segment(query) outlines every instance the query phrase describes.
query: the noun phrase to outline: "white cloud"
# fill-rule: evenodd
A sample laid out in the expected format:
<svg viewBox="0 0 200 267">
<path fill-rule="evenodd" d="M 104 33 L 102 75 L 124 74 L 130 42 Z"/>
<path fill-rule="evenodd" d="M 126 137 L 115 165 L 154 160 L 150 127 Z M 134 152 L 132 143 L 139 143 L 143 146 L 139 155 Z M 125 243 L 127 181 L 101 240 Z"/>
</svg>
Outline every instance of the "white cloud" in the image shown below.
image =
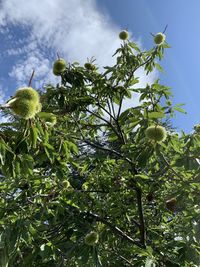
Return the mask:
<svg viewBox="0 0 200 267">
<path fill-rule="evenodd" d="M 29 30 L 29 34 L 23 46 L 19 39 L 18 46 L 8 50 L 8 55 L 23 55 L 23 59 L 17 62 L 10 73 L 11 77 L 16 79 L 19 85 L 23 85 L 30 76 L 33 68 L 35 69 L 37 81 L 45 76 L 45 81 L 55 81 L 51 73 L 51 65 L 52 56 L 41 51 L 51 51 L 55 56 L 57 51 L 63 57 L 70 61 L 78 61 L 83 64 L 88 58 L 95 57 L 99 66 L 103 66 L 112 64 L 114 60 L 111 56 L 120 45 L 120 41 L 118 37 L 118 33 L 121 29 L 117 26 L 113 24 L 109 17 L 98 10 L 95 0 L 16 0 L 2 0 L 0 11 L 0 22 L 2 25 L 9 24 L 22 26 Z M 152 82 L 155 78 L 155 72 L 148 77 L 140 69 L 140 81 L 143 86 L 148 82 Z"/>
<path fill-rule="evenodd" d="M 3 88 L 2 87 L 1 85 L 0 88 L 0 105 L 4 104 L 5 102 L 5 97 L 7 89 Z M 8 121 L 8 118 L 4 116 L 2 116 L 1 109 L 0 110 L 0 123 L 3 123 Z"/>
<path fill-rule="evenodd" d="M 6 91 L 4 87 L 4 90 L 0 85 L 0 104 L 3 104 L 5 100 Z"/>
<path fill-rule="evenodd" d="M 156 71 L 151 72 L 147 77 L 143 68 L 141 68 L 137 70 L 135 74 L 136 77 L 139 77 L 139 82 L 133 87 L 138 88 L 145 88 L 147 84 L 151 85 L 155 80 L 158 76 L 158 72 Z M 131 107 L 136 106 L 138 106 L 140 104 L 139 97 L 140 99 L 140 95 L 139 93 L 136 93 L 132 94 L 132 99 L 127 99 L 125 100 L 125 104 L 122 108 L 122 110 L 124 110 Z"/>
<path fill-rule="evenodd" d="M 48 81 L 57 82 L 58 79 L 52 74 L 51 67 L 51 62 L 40 52 L 38 48 L 36 50 L 32 51 L 29 52 L 28 55 L 25 60 L 21 61 L 14 66 L 12 70 L 9 74 L 9 76 L 15 79 L 16 79 L 18 86 L 26 86 L 28 83 L 33 70 L 35 71 L 34 80 L 32 81 L 37 81 L 34 83 L 36 88 L 41 88 L 43 84 L 50 82 Z"/>
</svg>

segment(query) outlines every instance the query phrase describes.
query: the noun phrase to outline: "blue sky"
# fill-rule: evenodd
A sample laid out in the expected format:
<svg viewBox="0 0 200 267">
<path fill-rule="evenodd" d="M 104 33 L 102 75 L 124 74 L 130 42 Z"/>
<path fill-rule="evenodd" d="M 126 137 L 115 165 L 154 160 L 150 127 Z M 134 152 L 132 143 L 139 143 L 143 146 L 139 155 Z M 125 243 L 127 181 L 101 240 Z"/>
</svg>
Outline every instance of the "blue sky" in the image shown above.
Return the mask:
<svg viewBox="0 0 200 267">
<path fill-rule="evenodd" d="M 112 16 L 114 22 L 123 27 L 128 27 L 136 38 L 141 38 L 142 44 L 147 48 L 151 47 L 152 43 L 150 32 L 155 33 L 163 30 L 166 24 L 168 24 L 168 28 L 166 33 L 168 42 L 171 46 L 171 49 L 167 50 L 162 64 L 165 70 L 163 74 L 159 76 L 162 83 L 171 86 L 174 97 L 173 102 L 176 103 L 185 103 L 185 107 L 184 107 L 188 114 L 187 115 L 177 114 L 174 124 L 178 129 L 183 129 L 187 131 L 191 130 L 194 124 L 200 123 L 200 104 L 199 102 L 200 96 L 200 17 L 199 13 L 200 7 L 200 1 L 196 0 L 190 1 L 174 0 L 176 1 L 144 0 L 137 0 L 115 1 L 99 0 L 104 7 Z"/>
<path fill-rule="evenodd" d="M 143 48 L 149 48 L 153 45 L 151 33 L 156 33 L 163 30 L 168 23 L 167 36 L 167 41 L 171 45 L 171 49 L 166 50 L 165 57 L 161 64 L 164 68 L 164 73 L 159 75 L 162 83 L 171 87 L 174 96 L 173 103 L 184 103 L 188 115 L 177 114 L 174 123 L 178 130 L 183 129 L 189 132 L 195 124 L 199 123 L 200 105 L 199 106 L 200 92 L 200 21 L 199 11 L 200 9 L 200 0 L 186 1 L 179 0 L 171 1 L 149 0 L 128 0 L 124 1 L 116 0 L 28 0 L 0 0 L 0 82 L 1 102 L 5 101 L 18 87 L 27 84 L 33 67 L 36 71 L 34 86 L 40 88 L 45 81 L 58 82 L 50 70 L 57 51 L 69 61 L 77 60 L 84 64 L 88 57 L 95 56 L 100 66 L 113 63 L 111 55 L 119 45 L 118 32 L 124 28 L 128 28 L 134 41 L 138 41 Z M 144 73 L 140 70 L 141 85 L 151 82 L 159 76 L 156 72 L 149 77 L 145 77 Z"/>
</svg>

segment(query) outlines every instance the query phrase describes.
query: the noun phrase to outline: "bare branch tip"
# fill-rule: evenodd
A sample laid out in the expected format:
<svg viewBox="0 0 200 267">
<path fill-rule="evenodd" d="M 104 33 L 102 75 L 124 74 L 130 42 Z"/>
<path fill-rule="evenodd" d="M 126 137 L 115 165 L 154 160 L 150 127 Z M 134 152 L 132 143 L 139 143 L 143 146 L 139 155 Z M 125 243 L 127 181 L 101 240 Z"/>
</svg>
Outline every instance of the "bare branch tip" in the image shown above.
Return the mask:
<svg viewBox="0 0 200 267">
<path fill-rule="evenodd" d="M 34 68 L 33 70 L 28 84 L 29 88 L 30 87 L 32 83 L 32 82 L 35 72 Z"/>
</svg>

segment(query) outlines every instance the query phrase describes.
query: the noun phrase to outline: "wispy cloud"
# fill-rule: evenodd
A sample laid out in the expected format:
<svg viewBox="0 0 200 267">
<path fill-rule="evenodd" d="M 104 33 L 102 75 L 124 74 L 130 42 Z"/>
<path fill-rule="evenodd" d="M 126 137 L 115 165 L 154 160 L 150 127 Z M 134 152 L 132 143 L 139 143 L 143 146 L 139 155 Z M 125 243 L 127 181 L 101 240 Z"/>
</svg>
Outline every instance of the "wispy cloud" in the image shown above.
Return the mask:
<svg viewBox="0 0 200 267">
<path fill-rule="evenodd" d="M 0 87 L 0 104 L 3 104 L 4 102 L 6 92 L 5 88 L 3 89 L 1 85 Z"/>
<path fill-rule="evenodd" d="M 18 85 L 22 85 L 27 84 L 27 80 L 30 75 L 33 68 L 36 70 L 36 78 L 38 81 L 44 78 L 43 82 L 52 81 L 56 80 L 51 71 L 53 58 L 58 50 L 60 55 L 70 61 L 78 61 L 83 64 L 89 58 L 93 56 L 96 58 L 99 66 L 103 66 L 112 64 L 114 60 L 111 56 L 120 45 L 120 41 L 118 37 L 118 33 L 121 29 L 112 22 L 108 15 L 101 12 L 97 6 L 95 0 L 41 0 L 2 0 L 0 8 L 0 24 L 5 27 L 5 25 L 19 27 L 26 29 L 27 33 L 26 37 L 23 41 L 17 40 L 12 48 L 7 51 L 8 56 L 18 55 L 23 56 L 18 59 L 10 72 L 10 77 L 16 79 Z M 151 83 L 155 77 L 155 72 L 147 77 L 141 69 L 139 73 L 141 85 L 146 85 L 147 82 Z M 38 86 L 42 84 L 38 83 Z"/>
<path fill-rule="evenodd" d="M 34 51 L 30 50 L 24 60 L 19 60 L 13 67 L 10 73 L 9 74 L 10 77 L 15 79 L 17 82 L 19 86 L 26 86 L 33 70 L 37 70 L 35 72 L 34 80 L 36 80 L 35 84 L 36 88 L 41 88 L 43 84 L 50 82 L 48 81 L 54 82 L 58 81 L 54 75 L 53 75 L 51 70 L 52 68 L 50 60 L 43 54 L 41 52 L 37 47 Z"/>
</svg>

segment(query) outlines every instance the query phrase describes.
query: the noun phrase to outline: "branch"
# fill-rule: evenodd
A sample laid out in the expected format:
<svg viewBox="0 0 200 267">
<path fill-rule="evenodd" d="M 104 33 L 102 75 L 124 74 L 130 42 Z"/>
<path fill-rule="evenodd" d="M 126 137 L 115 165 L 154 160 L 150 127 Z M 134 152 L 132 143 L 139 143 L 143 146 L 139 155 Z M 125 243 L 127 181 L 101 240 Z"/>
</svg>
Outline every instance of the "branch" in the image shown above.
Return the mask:
<svg viewBox="0 0 200 267">
<path fill-rule="evenodd" d="M 108 98 L 107 100 L 107 105 L 110 113 L 112 114 L 111 108 Z M 114 116 L 115 118 L 115 114 L 113 114 Z"/>
<path fill-rule="evenodd" d="M 72 138 L 73 138 L 80 141 L 84 142 L 89 145 L 98 149 L 100 149 L 107 152 L 114 154 L 123 159 L 127 161 L 131 166 L 132 170 L 135 173 L 133 174 L 137 174 L 137 170 L 136 170 L 134 162 L 131 161 L 131 160 L 115 150 L 113 150 L 109 148 L 104 147 L 98 144 L 93 143 L 85 139 L 84 134 L 83 134 L 81 129 L 77 121 L 72 117 L 74 116 L 69 116 L 73 119 L 77 126 L 80 132 L 82 139 L 79 138 L 75 136 L 72 136 Z M 107 120 L 106 122 L 108 123 Z"/>
<path fill-rule="evenodd" d="M 120 236 L 124 239 L 141 248 L 145 248 L 143 244 L 141 244 L 141 242 L 134 240 L 128 235 L 119 228 L 106 220 L 106 219 L 103 218 L 98 215 L 91 212 L 81 212 L 83 213 L 87 216 L 94 218 L 95 220 L 101 222 L 106 225 L 114 232 Z"/>
<path fill-rule="evenodd" d="M 100 149 L 107 152 L 114 154 L 121 158 L 125 160 L 133 167 L 134 163 L 128 158 L 123 155 L 119 152 L 118 152 L 115 150 L 113 150 L 109 148 L 104 147 L 98 144 L 92 143 L 89 141 L 85 139 L 82 140 L 82 141 L 89 145 L 94 147 L 98 149 Z M 137 172 L 136 169 L 134 169 L 135 173 Z"/>
<path fill-rule="evenodd" d="M 168 27 L 168 24 L 167 24 L 164 29 L 163 32 L 164 33 L 165 33 Z"/>
<path fill-rule="evenodd" d="M 118 124 L 118 119 L 121 107 L 122 106 L 123 96 L 121 96 L 120 105 L 119 111 L 117 112 L 119 112 L 117 116 L 117 120 L 115 117 L 115 114 L 113 105 L 112 104 L 113 104 L 111 100 L 111 104 L 113 112 L 114 116 L 109 112 L 98 102 L 98 104 L 97 105 L 105 111 L 110 117 L 111 118 L 113 119 L 117 126 L 117 128 L 121 137 L 120 139 L 122 140 L 123 144 L 125 144 L 126 143 L 124 137 L 124 136 L 120 127 L 119 122 Z M 111 120 L 109 123 L 111 124 Z"/>
<path fill-rule="evenodd" d="M 122 238 L 137 246 L 141 248 L 145 248 L 145 247 L 140 241 L 136 240 L 133 239 L 118 227 L 114 225 L 110 222 L 98 215 L 92 212 L 88 211 L 81 211 L 77 208 L 68 204 L 72 211 L 74 211 L 74 212 L 87 217 L 88 218 L 92 218 L 96 221 L 102 222 L 104 224 L 110 228 L 111 230 Z"/>
<path fill-rule="evenodd" d="M 138 69 L 142 67 L 151 61 L 155 59 L 155 56 L 158 49 L 158 47 L 156 47 L 154 52 L 151 53 L 153 54 L 149 56 L 146 61 L 145 61 L 139 65 L 137 66 L 133 69 L 132 70 L 130 73 L 130 74 L 127 80 L 126 79 L 126 83 L 125 86 L 127 87 L 129 82 L 133 76 L 134 72 Z M 141 55 L 144 53 L 142 52 L 139 54 Z"/>
<path fill-rule="evenodd" d="M 171 170 L 177 177 L 181 179 L 181 181 L 184 181 L 184 177 L 182 177 L 179 173 L 175 171 L 173 167 L 171 167 L 170 163 L 168 161 L 165 157 L 161 151 L 160 154 L 162 157 L 164 161 L 169 168 L 170 170 L 171 168 Z M 187 183 L 186 180 L 185 182 Z"/>
<path fill-rule="evenodd" d="M 117 115 L 117 119 L 118 121 L 121 111 L 123 99 L 123 95 L 121 93 L 120 100 L 119 107 Z"/>
<path fill-rule="evenodd" d="M 98 100 L 97 105 L 98 106 L 102 109 L 114 120 L 115 120 L 115 118 L 110 111 L 106 110 L 99 102 Z"/>
<path fill-rule="evenodd" d="M 111 102 L 112 111 L 114 115 L 115 118 L 115 111 L 112 98 L 109 94 L 110 104 Z"/>
<path fill-rule="evenodd" d="M 136 193 L 138 209 L 140 225 L 139 230 L 140 228 L 140 241 L 144 248 L 146 247 L 146 235 L 145 222 L 143 213 L 142 200 L 142 193 L 140 188 L 136 188 Z"/>
<path fill-rule="evenodd" d="M 118 137 L 119 139 L 123 139 L 122 138 L 116 130 L 114 126 L 113 126 L 111 122 L 108 121 L 104 118 L 103 118 L 99 115 L 93 112 L 86 108 L 86 111 L 100 119 L 107 123 L 107 125 L 111 127 L 111 128 L 115 133 Z"/>
<path fill-rule="evenodd" d="M 114 254 L 118 257 L 120 257 L 123 261 L 127 262 L 125 263 L 130 265 L 128 266 L 133 266 L 131 262 L 123 256 L 118 253 L 120 252 L 115 252 L 115 250 L 113 250 Z M 112 252 L 112 251 L 111 250 L 111 252 Z"/>
<path fill-rule="evenodd" d="M 32 74 L 29 81 L 28 85 L 30 88 L 34 75 L 35 71 L 33 69 Z"/>
</svg>

